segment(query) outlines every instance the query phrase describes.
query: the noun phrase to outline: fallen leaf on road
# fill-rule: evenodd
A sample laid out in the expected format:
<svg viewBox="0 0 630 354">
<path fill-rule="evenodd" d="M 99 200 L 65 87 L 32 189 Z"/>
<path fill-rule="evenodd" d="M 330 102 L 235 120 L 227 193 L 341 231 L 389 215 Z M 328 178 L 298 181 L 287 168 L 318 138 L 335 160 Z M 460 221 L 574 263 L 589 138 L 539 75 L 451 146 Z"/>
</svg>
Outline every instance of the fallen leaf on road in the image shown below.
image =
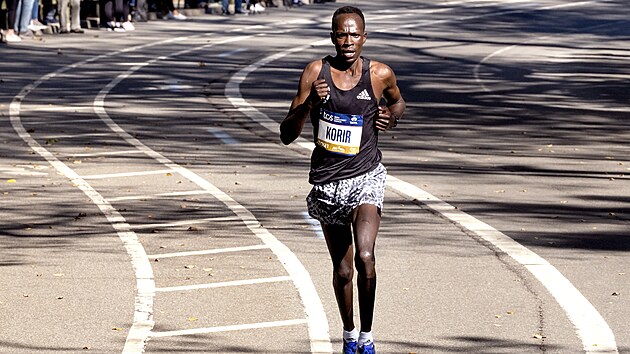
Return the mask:
<svg viewBox="0 0 630 354">
<path fill-rule="evenodd" d="M 123 328 L 115 327 L 113 328 L 112 329 L 112 330 L 117 331 L 123 331 L 124 329 Z"/>
<path fill-rule="evenodd" d="M 195 322 L 199 320 L 198 318 L 194 317 L 188 317 L 187 321 L 188 320 L 190 322 Z"/>
</svg>

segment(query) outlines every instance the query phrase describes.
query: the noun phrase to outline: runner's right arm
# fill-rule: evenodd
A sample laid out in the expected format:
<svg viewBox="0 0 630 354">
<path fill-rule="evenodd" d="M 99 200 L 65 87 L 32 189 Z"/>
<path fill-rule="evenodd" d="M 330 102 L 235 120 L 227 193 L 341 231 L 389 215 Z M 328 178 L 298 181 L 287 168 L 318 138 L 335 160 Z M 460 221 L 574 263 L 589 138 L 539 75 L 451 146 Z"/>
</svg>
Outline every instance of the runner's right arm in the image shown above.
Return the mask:
<svg viewBox="0 0 630 354">
<path fill-rule="evenodd" d="M 290 110 L 280 126 L 280 136 L 281 140 L 286 146 L 299 137 L 312 108 L 328 95 L 330 90 L 324 79 L 316 80 L 322 65 L 321 59 L 308 64 L 301 75 L 297 93 L 291 104 Z"/>
</svg>

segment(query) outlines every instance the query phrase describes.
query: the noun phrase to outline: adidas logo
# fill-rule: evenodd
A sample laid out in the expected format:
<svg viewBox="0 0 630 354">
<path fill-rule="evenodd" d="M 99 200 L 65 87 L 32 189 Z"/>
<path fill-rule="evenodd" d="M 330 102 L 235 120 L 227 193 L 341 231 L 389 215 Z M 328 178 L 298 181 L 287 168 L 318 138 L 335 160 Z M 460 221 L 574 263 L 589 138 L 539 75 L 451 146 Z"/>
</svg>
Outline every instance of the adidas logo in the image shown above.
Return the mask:
<svg viewBox="0 0 630 354">
<path fill-rule="evenodd" d="M 356 98 L 362 100 L 371 100 L 371 98 L 366 89 L 365 89 L 357 95 Z"/>
</svg>

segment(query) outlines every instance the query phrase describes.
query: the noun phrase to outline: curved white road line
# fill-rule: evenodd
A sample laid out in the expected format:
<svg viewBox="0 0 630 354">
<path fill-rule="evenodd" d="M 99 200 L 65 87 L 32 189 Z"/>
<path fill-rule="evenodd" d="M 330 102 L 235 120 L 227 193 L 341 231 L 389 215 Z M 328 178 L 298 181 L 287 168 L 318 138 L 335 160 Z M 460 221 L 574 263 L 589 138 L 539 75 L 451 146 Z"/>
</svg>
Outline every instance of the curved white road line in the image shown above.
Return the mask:
<svg viewBox="0 0 630 354">
<path fill-rule="evenodd" d="M 68 178 L 95 203 L 113 226 L 131 258 L 132 266 L 136 276 L 138 289 L 136 299 L 134 322 L 128 336 L 123 353 L 143 353 L 148 336 L 154 326 L 152 315 L 155 286 L 151 267 L 143 247 L 121 214 L 114 208 L 94 189 L 71 169 L 39 144 L 26 130 L 21 123 L 20 114 L 21 103 L 28 94 L 42 83 L 66 71 L 103 58 L 148 47 L 183 40 L 187 38 L 174 38 L 162 41 L 129 48 L 93 57 L 62 68 L 46 75 L 33 83 L 24 87 L 11 103 L 9 113 L 11 124 L 19 136 L 37 153 L 44 158 L 63 175 Z M 321 307 L 321 311 L 315 311 L 323 314 L 323 308 L 308 274 L 294 254 L 258 223 L 251 213 L 220 190 L 216 190 L 217 195 L 226 205 L 230 204 L 250 229 L 266 243 L 273 244 L 279 253 L 278 257 L 289 261 L 285 267 L 299 265 L 303 270 L 289 272 L 291 276 L 308 277 L 309 284 L 296 285 L 304 302 L 315 302 L 316 307 Z M 250 66 L 240 71 L 236 75 L 248 73 L 235 80 L 230 80 L 231 88 L 226 87 L 226 93 L 236 90 L 238 95 L 228 96 L 231 102 L 245 114 L 254 120 L 260 119 L 260 124 L 276 133 L 278 129 L 267 116 L 257 110 L 241 97 L 239 85 L 249 73 L 262 66 L 289 53 L 285 52 L 259 61 L 259 65 Z M 332 353 L 325 315 L 309 314 L 307 310 L 312 353 Z M 395 188 L 396 183 L 407 183 L 390 176 L 388 182 L 390 187 L 411 197 L 418 192 L 448 208 L 455 208 L 412 185 L 408 184 L 410 193 Z M 206 185 L 208 191 L 215 187 L 193 173 L 176 165 L 170 167 L 193 181 L 197 179 L 200 184 Z M 517 249 L 531 253 L 543 261 L 540 265 L 548 264 L 544 260 L 511 239 L 492 228 L 488 224 L 486 231 L 493 230 L 506 238 L 507 244 L 514 243 Z M 297 143 L 305 149 L 312 149 L 312 143 L 303 139 Z M 590 352 L 617 352 L 616 347 L 612 350 L 600 345 L 598 349 Z M 321 329 L 312 330 L 311 324 L 325 325 L 325 331 Z M 482 225 L 486 225 L 462 212 L 457 212 L 471 218 Z M 95 102 L 95 112 L 103 104 Z M 327 41 L 315 41 L 315 45 L 320 44 Z M 314 298 L 303 295 L 315 294 Z M 571 285 L 560 273 L 561 278 Z M 128 134 L 122 130 L 121 135 Z M 158 60 L 166 58 L 161 56 Z M 431 207 L 430 203 L 424 202 Z"/>
<path fill-rule="evenodd" d="M 151 149 L 127 132 L 110 118 L 104 107 L 105 98 L 110 91 L 122 81 L 126 79 L 142 68 L 164 59 L 185 54 L 214 46 L 243 40 L 255 37 L 260 35 L 248 35 L 231 38 L 202 46 L 179 51 L 166 56 L 160 57 L 132 67 L 125 72 L 119 75 L 101 90 L 94 100 L 94 111 L 108 127 L 127 142 L 157 161 L 196 184 L 204 190 L 209 192 L 237 215 L 253 234 L 260 238 L 263 243 L 268 246 L 277 257 L 291 278 L 299 294 L 305 309 L 312 354 L 327 354 L 333 352 L 328 329 L 328 323 L 324 309 L 309 273 L 294 253 L 265 228 L 261 224 L 251 212 L 211 183 L 195 173 L 179 165 L 157 152 Z M 148 333 L 143 326 L 145 341 L 151 337 L 150 327 Z M 156 289 L 152 289 L 154 294 Z"/>
<path fill-rule="evenodd" d="M 155 287 L 152 269 L 143 246 L 123 216 L 99 193 L 88 183 L 69 167 L 58 159 L 50 152 L 39 144 L 27 131 L 22 124 L 20 115 L 21 103 L 30 92 L 34 90 L 44 82 L 53 78 L 67 71 L 98 60 L 121 53 L 172 42 L 180 40 L 180 37 L 159 42 L 139 46 L 97 56 L 63 67 L 40 78 L 31 84 L 27 85 L 15 96 L 10 105 L 9 112 L 10 123 L 20 138 L 24 141 L 37 153 L 51 164 L 57 171 L 70 180 L 99 208 L 116 232 L 130 258 L 136 281 L 137 290 L 135 297 L 135 306 L 133 323 L 128 334 L 123 353 L 140 353 L 144 352 L 145 335 L 154 325 L 152 317 L 154 291 Z"/>
<path fill-rule="evenodd" d="M 122 215 L 99 193 L 88 183 L 69 167 L 40 145 L 26 130 L 23 126 L 20 119 L 20 110 L 21 102 L 26 95 L 43 81 L 40 80 L 26 87 L 15 97 L 10 106 L 10 120 L 13 127 L 19 136 L 37 153 L 48 161 L 57 171 L 70 180 L 78 188 L 98 207 L 117 233 L 131 259 L 132 267 L 135 273 L 137 290 L 135 298 L 135 307 L 133 325 L 129 332 L 123 353 L 139 353 L 143 351 L 145 335 L 141 334 L 153 328 L 152 311 L 155 284 L 153 278 L 153 273 L 144 248 L 131 228 Z"/>
<path fill-rule="evenodd" d="M 543 259 L 533 253 L 522 260 L 512 257 L 525 266 L 537 279 L 541 281 L 564 310 L 576 329 L 577 334 L 582 341 L 585 352 L 590 353 L 618 353 L 616 341 L 612 331 L 604 319 L 590 302 L 554 267 L 549 264 Z M 473 74 L 477 83 L 486 92 L 493 92 L 483 82 L 479 74 L 480 68 L 492 58 L 502 54 L 527 43 L 555 37 L 554 34 L 535 38 L 499 49 L 483 58 L 473 69 Z M 521 245 L 517 246 L 505 241 L 501 235 L 506 236 L 488 226 L 490 228 L 482 231 L 489 238 L 497 238 L 507 248 L 519 258 L 526 254 L 520 249 Z M 618 23 L 587 27 L 591 29 L 620 25 Z M 581 106 L 572 108 L 595 110 L 601 110 L 600 107 Z M 591 2 L 578 3 L 583 5 Z M 568 6 L 573 4 L 564 4 Z"/>
<path fill-rule="evenodd" d="M 67 71 L 104 58 L 168 43 L 186 40 L 189 37 L 179 37 L 146 44 L 100 55 L 66 66 L 43 76 L 31 84 L 25 86 L 11 102 L 9 112 L 10 121 L 18 136 L 57 170 L 87 195 L 112 225 L 130 257 L 136 280 L 136 288 L 134 318 L 124 346 L 123 353 L 143 353 L 154 327 L 153 314 L 153 301 L 156 289 L 151 266 L 143 246 L 122 215 L 100 194 L 89 183 L 38 143 L 27 131 L 22 124 L 20 115 L 21 103 L 29 93 L 45 82 Z M 304 303 L 310 337 L 312 353 L 332 353 L 332 349 L 325 312 L 309 274 L 296 256 L 259 223 L 253 214 L 206 180 L 190 171 L 172 162 L 144 145 L 113 122 L 104 110 L 104 98 L 111 89 L 134 72 L 145 66 L 175 55 L 179 55 L 220 44 L 238 41 L 265 34 L 241 36 L 185 50 L 166 56 L 162 56 L 145 63 L 137 65 L 120 75 L 100 91 L 93 104 L 93 109 L 108 126 L 112 130 L 129 143 L 173 170 L 192 181 L 222 202 L 236 214 L 254 234 L 260 238 L 274 253 L 290 275 Z M 288 31 L 281 29 L 280 33 Z"/>
<path fill-rule="evenodd" d="M 24 141 L 37 153 L 49 162 L 57 171 L 70 180 L 99 208 L 116 232 L 130 258 L 136 281 L 136 290 L 133 322 L 128 334 L 123 351 L 129 354 L 142 353 L 147 339 L 147 335 L 154 326 L 152 314 L 153 310 L 153 299 L 155 295 L 155 286 L 152 269 L 143 246 L 123 216 L 101 195 L 88 183 L 70 168 L 37 142 L 27 131 L 22 124 L 20 115 L 21 103 L 27 95 L 43 83 L 67 71 L 101 59 L 154 46 L 185 40 L 187 37 L 178 37 L 128 48 L 117 51 L 95 56 L 63 67 L 41 77 L 31 84 L 27 85 L 15 96 L 10 105 L 9 112 L 10 123 L 20 138 Z"/>
<path fill-rule="evenodd" d="M 581 340 L 585 353 L 618 353 L 616 342 L 613 333 L 606 322 L 590 302 L 557 269 L 535 253 L 491 226 L 456 208 L 414 185 L 410 184 L 390 175 L 387 184 L 392 189 L 426 205 L 449 220 L 472 232 L 506 254 L 524 267 L 537 279 L 543 284 L 561 306 L 576 329 L 576 333 Z M 269 56 L 240 70 L 231 78 L 226 87 L 225 94 L 236 108 L 267 129 L 275 133 L 279 132 L 279 124 L 258 110 L 244 99 L 240 92 L 240 85 L 245 79 L 249 73 L 253 72 L 272 61 L 279 59 L 291 53 L 306 50 L 313 46 L 325 44 L 328 40 L 313 43 Z M 300 146 L 311 149 L 309 145 L 304 144 L 305 139 L 301 139 Z"/>
</svg>

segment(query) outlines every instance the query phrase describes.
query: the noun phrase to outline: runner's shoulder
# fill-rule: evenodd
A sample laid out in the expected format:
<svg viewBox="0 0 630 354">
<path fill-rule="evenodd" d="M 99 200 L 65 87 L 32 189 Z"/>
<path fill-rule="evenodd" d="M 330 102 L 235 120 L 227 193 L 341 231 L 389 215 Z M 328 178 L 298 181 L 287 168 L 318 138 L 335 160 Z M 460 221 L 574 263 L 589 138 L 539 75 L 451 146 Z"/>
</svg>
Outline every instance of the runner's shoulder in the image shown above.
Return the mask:
<svg viewBox="0 0 630 354">
<path fill-rule="evenodd" d="M 307 64 L 304 70 L 304 74 L 310 77 L 314 77 L 313 76 L 317 77 L 322 67 L 322 61 L 323 60 L 319 59 L 318 60 L 314 60 Z"/>
<path fill-rule="evenodd" d="M 394 74 L 393 70 L 386 64 L 375 60 L 371 60 L 370 65 L 370 70 L 371 74 L 376 76 L 377 77 L 382 80 L 388 80 L 392 78 Z"/>
</svg>

